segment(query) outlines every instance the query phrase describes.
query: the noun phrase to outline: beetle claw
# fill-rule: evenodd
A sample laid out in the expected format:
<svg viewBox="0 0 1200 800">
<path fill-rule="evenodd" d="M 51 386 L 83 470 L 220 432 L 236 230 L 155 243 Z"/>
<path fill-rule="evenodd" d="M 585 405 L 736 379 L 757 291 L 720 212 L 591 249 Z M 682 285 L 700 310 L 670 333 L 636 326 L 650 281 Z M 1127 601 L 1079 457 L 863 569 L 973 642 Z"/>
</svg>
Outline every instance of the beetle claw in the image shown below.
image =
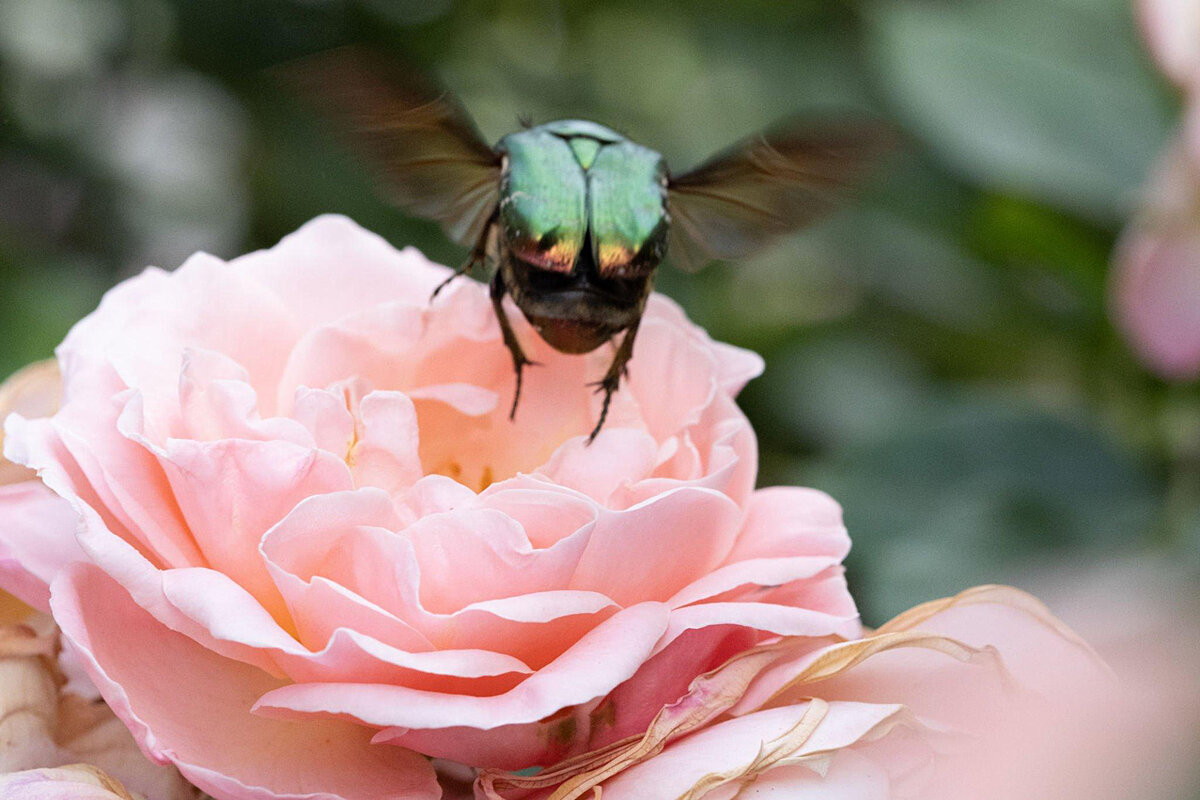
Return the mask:
<svg viewBox="0 0 1200 800">
<path fill-rule="evenodd" d="M 520 399 L 523 381 L 523 370 L 525 367 L 538 366 L 543 366 L 542 362 L 537 362 L 524 357 L 523 353 L 513 353 L 515 374 L 516 378 L 514 396 L 509 416 L 510 421 L 515 420 L 515 416 Z"/>
</svg>

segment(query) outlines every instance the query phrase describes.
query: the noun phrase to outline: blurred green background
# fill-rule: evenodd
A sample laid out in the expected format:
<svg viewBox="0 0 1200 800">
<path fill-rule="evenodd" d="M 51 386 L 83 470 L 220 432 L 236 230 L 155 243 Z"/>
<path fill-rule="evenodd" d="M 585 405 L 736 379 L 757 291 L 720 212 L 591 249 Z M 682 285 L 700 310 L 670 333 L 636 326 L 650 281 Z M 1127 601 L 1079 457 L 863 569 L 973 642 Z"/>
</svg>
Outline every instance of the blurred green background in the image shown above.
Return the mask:
<svg viewBox="0 0 1200 800">
<path fill-rule="evenodd" d="M 852 535 L 851 580 L 867 620 L 876 623 L 911 604 L 982 582 L 1038 583 L 1048 570 L 1153 555 L 1186 565 L 1200 563 L 1200 390 L 1158 382 L 1139 366 L 1109 321 L 1107 282 L 1111 248 L 1178 113 L 1178 100 L 1144 54 L 1127 0 L 700 0 L 696 2 L 499 0 L 0 0 L 0 375 L 48 354 L 73 322 L 94 307 L 104 289 L 148 264 L 173 267 L 198 248 L 226 257 L 271 244 L 319 212 L 343 212 L 399 245 L 414 244 L 448 264 L 465 255 L 433 225 L 409 219 L 376 199 L 368 166 L 330 140 L 304 109 L 284 100 L 261 73 L 272 64 L 342 43 L 365 40 L 396 50 L 456 90 L 492 141 L 514 128 L 519 114 L 541 122 L 570 115 L 600 120 L 661 151 L 678 170 L 779 117 L 809 109 L 867 109 L 892 121 L 905 141 L 901 152 L 851 209 L 743 264 L 714 265 L 696 277 L 664 270 L 659 285 L 715 336 L 762 352 L 768 369 L 742 396 L 762 443 L 762 484 L 797 483 L 822 487 L 842 502 Z"/>
</svg>

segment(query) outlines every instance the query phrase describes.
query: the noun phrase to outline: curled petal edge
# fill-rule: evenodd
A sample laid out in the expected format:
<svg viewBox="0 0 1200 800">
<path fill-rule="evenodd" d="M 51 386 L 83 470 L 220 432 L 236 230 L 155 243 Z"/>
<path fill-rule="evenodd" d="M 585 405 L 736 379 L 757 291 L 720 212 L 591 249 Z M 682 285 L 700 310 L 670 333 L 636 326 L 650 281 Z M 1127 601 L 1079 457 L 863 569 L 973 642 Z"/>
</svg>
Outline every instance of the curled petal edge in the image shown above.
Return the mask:
<svg viewBox="0 0 1200 800">
<path fill-rule="evenodd" d="M 498 770 L 483 770 L 476 780 L 476 794 L 487 800 L 508 800 L 507 790 L 517 793 L 555 789 L 545 800 L 571 800 L 600 795 L 602 784 L 620 773 L 659 754 L 671 742 L 723 718 L 742 716 L 770 705 L 771 701 L 801 685 L 816 683 L 845 673 L 875 655 L 899 648 L 919 648 L 937 651 L 961 662 L 982 662 L 992 667 L 1006 687 L 1015 691 L 1019 688 L 994 646 L 974 647 L 951 637 L 919 630 L 921 625 L 949 609 L 982 604 L 1000 604 L 1017 610 L 1084 651 L 1107 675 L 1112 672 L 1091 647 L 1052 614 L 1040 601 L 1025 592 L 1005 586 L 986 585 L 912 608 L 861 639 L 837 641 L 814 654 L 810 637 L 789 637 L 744 651 L 717 668 L 693 680 L 686 695 L 661 710 L 645 732 L 563 762 L 536 775 L 524 776 Z M 827 702 L 811 697 L 809 709 L 794 728 L 778 740 L 766 743 L 759 756 L 736 775 L 715 774 L 706 776 L 679 800 L 693 800 L 716 786 L 794 761 L 787 759 L 803 746 L 829 710 Z M 793 660 L 799 670 L 767 687 L 756 687 L 755 681 L 771 668 Z M 871 737 L 881 736 L 899 724 L 925 727 L 905 708 L 887 725 L 874 731 Z M 804 761 L 818 760 L 828 754 L 808 754 Z"/>
</svg>

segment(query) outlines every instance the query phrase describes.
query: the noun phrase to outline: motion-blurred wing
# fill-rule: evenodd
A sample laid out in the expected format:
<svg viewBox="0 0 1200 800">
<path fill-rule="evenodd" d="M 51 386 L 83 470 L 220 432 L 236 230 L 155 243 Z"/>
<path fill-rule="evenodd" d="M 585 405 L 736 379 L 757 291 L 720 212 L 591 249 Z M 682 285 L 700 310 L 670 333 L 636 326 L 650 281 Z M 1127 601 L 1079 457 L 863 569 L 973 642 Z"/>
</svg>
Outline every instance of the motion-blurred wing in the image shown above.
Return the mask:
<svg viewBox="0 0 1200 800">
<path fill-rule="evenodd" d="M 451 237 L 468 247 L 475 244 L 497 205 L 501 158 L 481 138 L 469 117 L 452 95 L 435 87 L 418 74 L 401 68 L 381 55 L 359 48 L 341 48 L 288 64 L 277 71 L 284 82 L 330 117 L 353 142 L 363 147 L 383 169 L 392 200 L 411 213 L 440 222 Z"/>
<path fill-rule="evenodd" d="M 837 206 L 849 188 L 890 146 L 890 136 L 881 124 L 845 121 L 823 125 L 790 125 L 746 140 L 695 169 L 670 180 L 668 204 L 671 217 L 670 259 L 683 269 L 694 270 L 713 260 L 733 260 L 746 256 L 781 235 L 800 229 Z"/>
</svg>

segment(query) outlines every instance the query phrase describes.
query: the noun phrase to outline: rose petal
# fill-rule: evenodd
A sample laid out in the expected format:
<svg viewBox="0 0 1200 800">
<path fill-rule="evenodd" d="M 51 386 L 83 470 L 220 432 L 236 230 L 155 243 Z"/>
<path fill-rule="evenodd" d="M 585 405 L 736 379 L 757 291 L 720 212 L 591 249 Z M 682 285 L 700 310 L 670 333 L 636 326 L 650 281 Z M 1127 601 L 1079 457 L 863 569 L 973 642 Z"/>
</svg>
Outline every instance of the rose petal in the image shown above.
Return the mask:
<svg viewBox="0 0 1200 800">
<path fill-rule="evenodd" d="M 683 797 L 706 777 L 726 773 L 734 776 L 727 782 L 736 787 L 744 786 L 756 773 L 755 762 L 777 747 L 786 747 L 789 760 L 843 749 L 901 719 L 902 706 L 839 702 L 817 709 L 810 703 L 803 703 L 750 715 L 714 725 L 675 743 L 658 756 L 635 766 L 603 784 L 603 797 L 619 800 L 655 800 L 666 797 Z M 851 775 L 837 774 L 821 793 L 812 790 L 812 797 L 888 798 L 886 776 L 877 768 L 869 771 L 856 782 Z M 792 797 L 781 790 L 797 783 L 820 783 L 818 774 L 806 767 L 807 775 L 793 771 L 781 776 L 766 772 L 774 785 L 766 796 L 778 791 L 780 797 Z M 860 794 L 834 794 L 844 779 Z M 715 781 L 706 797 L 724 797 L 720 792 L 711 791 L 723 783 Z M 840 752 L 832 760 L 837 763 Z M 816 720 L 816 711 L 823 712 Z"/>
<path fill-rule="evenodd" d="M 215 795 L 278 800 L 310 798 L 314 785 L 330 798 L 349 800 L 363 796 L 400 799 L 427 798 L 434 800 L 440 795 L 433 771 L 426 760 L 406 750 L 378 751 L 369 744 L 370 731 L 334 721 L 310 720 L 302 724 L 266 719 L 248 713 L 256 698 L 280 685 L 278 681 L 253 667 L 226 659 L 161 626 L 138 606 L 120 586 L 93 566 L 77 565 L 55 581 L 51 600 L 54 614 L 108 703 L 128 726 L 147 755 L 163 763 L 171 761 L 197 786 Z M 169 683 L 161 679 L 165 673 L 173 677 Z"/>
<path fill-rule="evenodd" d="M 36 480 L 0 487 L 0 585 L 30 605 L 42 610 L 48 610 L 49 584 L 55 574 L 67 564 L 85 558 L 74 537 L 80 518 L 68 502 Z"/>
<path fill-rule="evenodd" d="M 435 728 L 457 725 L 488 729 L 507 724 L 534 722 L 559 710 L 600 697 L 633 674 L 661 636 L 666 625 L 667 609 L 659 603 L 644 603 L 618 613 L 588 633 L 567 652 L 510 691 L 493 697 L 444 696 L 383 685 L 296 684 L 276 689 L 263 696 L 255 706 L 256 713 L 286 718 L 316 715 L 354 719 L 366 724 L 402 728 Z M 376 741 L 393 741 L 404 732 L 384 730 Z"/>
</svg>

